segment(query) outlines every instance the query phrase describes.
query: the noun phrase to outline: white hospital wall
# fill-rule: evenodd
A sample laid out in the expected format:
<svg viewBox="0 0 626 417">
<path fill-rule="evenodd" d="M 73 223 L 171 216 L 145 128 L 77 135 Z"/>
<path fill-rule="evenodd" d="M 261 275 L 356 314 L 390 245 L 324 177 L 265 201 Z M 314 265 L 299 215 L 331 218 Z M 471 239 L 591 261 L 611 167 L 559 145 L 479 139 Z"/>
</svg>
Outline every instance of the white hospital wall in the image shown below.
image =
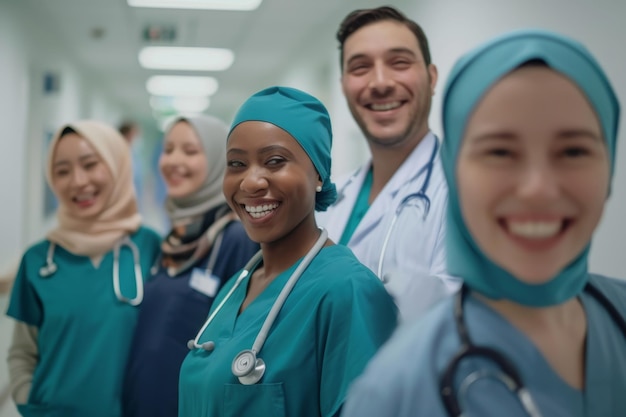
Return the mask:
<svg viewBox="0 0 626 417">
<path fill-rule="evenodd" d="M 626 15 L 626 2 L 618 0 L 597 0 L 593 1 L 571 0 L 422 0 L 418 2 L 408 2 L 403 10 L 422 25 L 429 38 L 433 60 L 439 68 L 439 81 L 430 120 L 435 133 L 441 133 L 440 113 L 441 95 L 448 74 L 454 62 L 460 55 L 488 38 L 508 30 L 526 27 L 536 27 L 555 30 L 578 39 L 588 47 L 604 67 L 622 103 L 626 103 L 626 53 L 624 47 L 626 36 L 626 27 L 623 22 Z M 593 242 L 590 260 L 591 271 L 619 277 L 626 277 L 626 246 L 623 242 L 626 235 L 626 223 L 623 219 L 626 207 L 626 146 L 623 142 L 618 148 L 613 192 L 606 209 L 604 217 Z M 621 128 L 620 140 L 624 140 L 624 128 Z"/>
<path fill-rule="evenodd" d="M 55 220 L 44 215 L 43 208 L 45 181 L 44 177 L 45 139 L 47 133 L 55 131 L 61 124 L 83 118 L 93 118 L 116 124 L 121 118 L 120 110 L 96 85 L 85 70 L 76 64 L 77 60 L 45 21 L 40 21 L 17 2 L 0 2 L 0 126 L 4 126 L 0 144 L 0 189 L 3 197 L 0 212 L 0 276 L 8 272 L 26 247 L 44 236 Z M 60 81 L 58 93 L 44 94 L 44 77 L 45 73 L 54 73 Z"/>
<path fill-rule="evenodd" d="M 334 38 L 329 35 L 326 43 L 326 48 L 319 51 L 316 60 L 307 55 L 300 61 L 296 61 L 292 67 L 283 75 L 284 85 L 295 87 L 311 93 L 323 102 L 330 114 L 333 135 L 332 154 L 333 164 L 331 174 L 334 179 L 355 169 L 368 157 L 369 151 L 360 131 L 349 112 L 346 102 L 340 87 L 340 72 L 338 62 L 338 55 Z M 326 59 L 319 59 L 320 55 Z"/>
<path fill-rule="evenodd" d="M 0 5 L 0 125 L 2 129 L 0 136 L 0 189 L 2 193 L 2 200 L 0 207 L 0 273 L 11 267 L 15 259 L 19 256 L 22 246 L 22 222 L 25 205 L 26 184 L 25 177 L 26 144 L 24 140 L 26 133 L 26 117 L 28 90 L 28 81 L 26 61 L 23 50 L 23 43 L 19 35 L 18 24 L 13 18 L 14 14 L 8 5 Z"/>
</svg>

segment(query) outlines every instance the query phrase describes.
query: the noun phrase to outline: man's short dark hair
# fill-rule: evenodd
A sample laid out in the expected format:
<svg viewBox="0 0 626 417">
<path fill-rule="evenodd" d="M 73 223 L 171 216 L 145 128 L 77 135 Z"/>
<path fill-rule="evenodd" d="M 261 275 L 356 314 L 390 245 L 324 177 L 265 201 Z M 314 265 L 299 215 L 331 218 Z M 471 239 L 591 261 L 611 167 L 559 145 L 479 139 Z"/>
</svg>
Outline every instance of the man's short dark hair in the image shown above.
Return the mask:
<svg viewBox="0 0 626 417">
<path fill-rule="evenodd" d="M 341 23 L 337 32 L 336 37 L 339 42 L 340 58 L 340 66 L 343 72 L 343 65 L 344 53 L 343 49 L 345 41 L 355 32 L 365 26 L 377 22 L 391 20 L 404 24 L 415 36 L 424 59 L 426 67 L 431 64 L 431 58 L 427 38 L 422 28 L 414 21 L 408 18 L 401 12 L 390 6 L 384 6 L 376 8 L 356 10 L 347 15 Z"/>
</svg>

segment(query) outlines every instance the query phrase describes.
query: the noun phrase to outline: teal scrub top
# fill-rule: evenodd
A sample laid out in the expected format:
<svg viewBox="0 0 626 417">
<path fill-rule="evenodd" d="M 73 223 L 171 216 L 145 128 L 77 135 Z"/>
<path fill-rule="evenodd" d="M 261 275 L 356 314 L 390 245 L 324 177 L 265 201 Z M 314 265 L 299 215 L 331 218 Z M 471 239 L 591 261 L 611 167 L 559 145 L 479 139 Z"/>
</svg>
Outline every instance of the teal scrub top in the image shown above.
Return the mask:
<svg viewBox="0 0 626 417">
<path fill-rule="evenodd" d="M 362 186 L 360 190 L 349 218 L 340 239 L 339 243 L 343 245 L 347 245 L 359 224 L 369 209 L 370 206 L 369 199 L 373 182 L 373 171 L 371 166 L 366 175 Z"/>
<path fill-rule="evenodd" d="M 580 417 L 587 416 L 622 417 L 626 415 L 626 338 L 608 312 L 594 297 L 584 292 L 580 296 L 588 319 L 585 366 L 585 390 L 575 389 L 561 379 L 526 335 L 513 326 L 497 312 L 470 294 L 465 300 L 464 309 L 469 335 L 475 345 L 487 346 L 502 352 L 516 368 L 538 407 L 544 417 Z M 422 320 L 400 330 L 370 363 L 365 372 L 355 383 L 349 394 L 342 416 L 353 417 L 395 416 L 400 417 L 447 417 L 439 390 L 439 380 L 448 363 L 461 347 L 453 316 L 453 300 L 450 298 L 440 304 Z M 487 417 L 528 417 L 517 398 L 499 380 L 483 378 L 472 384 L 460 402 L 465 415 Z M 622 316 L 626 318 L 626 282 L 593 275 L 590 281 L 611 300 Z M 475 370 L 499 370 L 493 362 L 482 358 L 469 358 L 461 363 L 455 377 L 455 389 L 457 393 L 463 380 Z"/>
<path fill-rule="evenodd" d="M 88 257 L 75 255 L 56 244 L 54 254 L 54 261 L 59 269 L 49 277 L 40 277 L 39 270 L 45 263 L 50 242 L 46 240 L 31 247 L 24 255 L 15 281 L 7 314 L 17 320 L 38 328 L 38 360 L 27 405 L 17 406 L 22 416 L 71 417 L 121 417 L 121 392 L 124 373 L 138 311 L 136 307 L 118 301 L 113 290 L 113 252 L 106 253 L 97 269 Z M 155 261 L 160 247 L 160 237 L 152 230 L 142 227 L 130 237 L 140 250 L 140 262 L 144 279 L 149 276 L 149 269 Z M 129 247 L 123 246 L 120 255 L 120 283 L 122 294 L 133 299 L 136 294 L 133 257 Z"/>
<path fill-rule="evenodd" d="M 231 364 L 238 352 L 251 348 L 268 313 L 296 265 L 281 274 L 239 315 L 238 311 L 246 295 L 249 276 L 243 280 L 201 336 L 200 343 L 212 340 L 216 344 L 212 353 L 197 348 L 188 354 L 181 368 L 179 382 L 179 417 L 199 416 L 226 417 L 338 416 L 341 409 L 349 384 L 364 368 L 367 362 L 392 333 L 396 325 L 396 307 L 378 278 L 357 260 L 349 249 L 339 244 L 322 249 L 297 282 L 278 315 L 258 356 L 265 361 L 266 371 L 261 381 L 254 385 L 242 385 L 231 371 Z M 215 308 L 235 283 L 236 275 L 223 288 L 213 304 Z"/>
</svg>

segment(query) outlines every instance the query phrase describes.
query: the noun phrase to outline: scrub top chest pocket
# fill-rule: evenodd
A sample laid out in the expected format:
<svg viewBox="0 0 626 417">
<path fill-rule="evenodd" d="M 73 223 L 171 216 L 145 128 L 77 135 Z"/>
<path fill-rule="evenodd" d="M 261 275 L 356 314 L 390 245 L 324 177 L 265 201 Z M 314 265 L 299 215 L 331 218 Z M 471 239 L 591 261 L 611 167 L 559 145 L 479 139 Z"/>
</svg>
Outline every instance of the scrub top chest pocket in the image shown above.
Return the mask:
<svg viewBox="0 0 626 417">
<path fill-rule="evenodd" d="M 282 382 L 265 384 L 244 385 L 238 384 L 226 384 L 224 394 L 224 412 L 225 417 L 239 417 L 243 415 L 269 416 L 276 417 L 286 417 L 285 404 L 285 396 Z"/>
</svg>

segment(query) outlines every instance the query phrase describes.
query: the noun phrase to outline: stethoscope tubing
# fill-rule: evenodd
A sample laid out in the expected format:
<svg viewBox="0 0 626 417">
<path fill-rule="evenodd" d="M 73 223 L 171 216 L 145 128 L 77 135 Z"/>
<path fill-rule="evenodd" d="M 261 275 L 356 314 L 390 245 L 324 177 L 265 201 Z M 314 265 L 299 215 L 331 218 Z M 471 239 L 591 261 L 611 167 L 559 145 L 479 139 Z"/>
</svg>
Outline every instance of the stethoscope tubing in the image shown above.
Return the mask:
<svg viewBox="0 0 626 417">
<path fill-rule="evenodd" d="M 260 352 L 263 346 L 271 328 L 291 291 L 302 274 L 325 244 L 327 240 L 328 234 L 326 229 L 320 227 L 320 236 L 296 268 L 283 288 L 275 301 L 262 326 L 250 350 L 256 355 Z M 193 340 L 188 343 L 189 349 L 199 349 L 212 350 L 215 346 L 214 342 L 207 342 L 200 344 L 199 340 L 206 329 L 226 303 L 240 284 L 262 260 L 262 250 L 259 250 L 248 262 L 244 267 L 233 286 L 224 297 L 215 309 L 207 319 Z"/>
<path fill-rule="evenodd" d="M 386 255 L 393 231 L 402 210 L 410 201 L 416 198 L 421 198 L 425 201 L 424 221 L 430 210 L 430 200 L 426 193 L 429 185 L 432 172 L 438 151 L 439 145 L 438 139 L 435 137 L 432 151 L 428 161 L 417 173 L 407 184 L 410 183 L 421 176 L 426 171 L 426 176 L 419 191 L 415 193 L 407 194 L 401 201 L 395 211 L 389 226 L 385 234 L 378 261 L 377 275 L 383 282 L 387 281 L 383 275 L 383 270 L 385 255 Z"/>
<path fill-rule="evenodd" d="M 143 280 L 143 275 L 140 263 L 140 254 L 137 247 L 128 236 L 125 236 L 115 244 L 113 251 L 113 274 L 112 272 L 113 287 L 116 298 L 121 302 L 129 304 L 133 306 L 138 306 L 142 302 L 144 293 Z M 121 292 L 119 271 L 120 267 L 119 261 L 121 249 L 124 246 L 128 247 L 131 251 L 133 258 L 133 267 L 137 295 L 133 298 L 125 297 Z M 56 245 L 52 240 L 49 244 L 46 257 L 46 264 L 40 268 L 39 275 L 44 278 L 51 277 L 58 269 L 57 265 L 54 261 L 54 256 Z"/>
<path fill-rule="evenodd" d="M 118 300 L 129 304 L 133 306 L 138 306 L 143 300 L 144 293 L 143 282 L 143 276 L 140 264 L 139 263 L 140 255 L 137 247 L 126 235 L 119 244 L 114 247 L 113 283 L 115 294 Z M 123 295 L 120 286 L 120 278 L 119 273 L 120 267 L 119 262 L 120 252 L 122 246 L 126 246 L 132 251 L 133 258 L 134 275 L 137 295 L 133 298 L 128 298 Z"/>
<path fill-rule="evenodd" d="M 328 233 L 326 229 L 321 229 L 319 237 L 313 246 L 308 252 L 294 271 L 276 299 L 257 336 L 251 350 L 257 354 L 259 353 L 264 343 L 275 320 L 296 283 L 309 265 L 325 244 L 328 237 Z"/>
<path fill-rule="evenodd" d="M 249 274 L 262 260 L 262 250 L 259 250 L 246 264 L 234 284 L 207 319 L 196 335 L 196 337 L 188 343 L 188 347 L 198 349 L 203 348 L 203 344 L 199 344 L 199 339 L 206 329 L 226 303 L 240 284 Z"/>
<path fill-rule="evenodd" d="M 525 386 L 515 366 L 500 352 L 492 348 L 474 345 L 469 335 L 465 322 L 463 304 L 469 289 L 464 284 L 454 298 L 454 318 L 457 332 L 462 346 L 447 366 L 440 380 L 440 394 L 448 415 L 455 417 L 463 416 L 462 408 L 458 399 L 469 387 L 472 383 L 488 374 L 478 370 L 465 378 L 461 385 L 458 396 L 454 391 L 454 375 L 461 361 L 469 357 L 481 357 L 491 360 L 499 366 L 500 372 L 491 372 L 488 376 L 494 376 L 509 388 L 509 390 L 515 393 L 527 413 L 532 417 L 541 417 L 541 414 L 529 391 Z M 588 282 L 583 290 L 593 296 L 607 311 L 626 339 L 626 320 L 608 298 L 592 284 Z"/>
</svg>

